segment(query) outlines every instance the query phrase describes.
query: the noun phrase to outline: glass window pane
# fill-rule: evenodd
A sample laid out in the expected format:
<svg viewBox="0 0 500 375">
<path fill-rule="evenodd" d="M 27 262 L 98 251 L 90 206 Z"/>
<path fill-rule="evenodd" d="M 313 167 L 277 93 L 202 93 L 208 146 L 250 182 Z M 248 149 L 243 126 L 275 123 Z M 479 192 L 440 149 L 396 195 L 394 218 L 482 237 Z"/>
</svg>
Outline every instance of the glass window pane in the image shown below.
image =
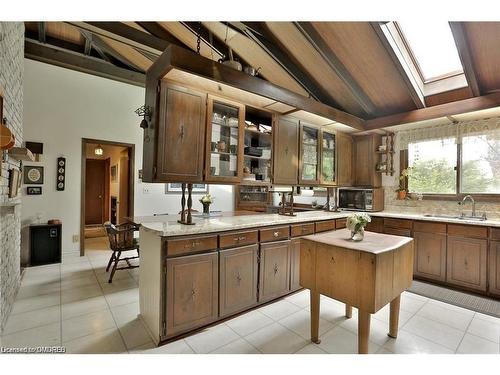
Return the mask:
<svg viewBox="0 0 500 375">
<path fill-rule="evenodd" d="M 467 136 L 462 138 L 462 157 L 461 180 L 461 189 L 463 193 L 500 193 L 500 138 L 493 135 L 479 135 L 475 136 Z"/>
<path fill-rule="evenodd" d="M 456 172 L 455 168 L 457 164 L 457 148 L 454 138 L 446 138 L 448 139 L 410 143 L 408 147 L 408 165 L 412 168 L 408 180 L 408 191 L 414 193 L 445 194 L 456 194 Z"/>
<path fill-rule="evenodd" d="M 457 72 L 462 72 L 463 70 L 453 36 L 448 22 L 444 21 L 424 21 L 419 20 L 413 21 L 397 22 L 405 38 L 408 43 L 415 58 L 426 81 L 441 76 Z"/>
</svg>

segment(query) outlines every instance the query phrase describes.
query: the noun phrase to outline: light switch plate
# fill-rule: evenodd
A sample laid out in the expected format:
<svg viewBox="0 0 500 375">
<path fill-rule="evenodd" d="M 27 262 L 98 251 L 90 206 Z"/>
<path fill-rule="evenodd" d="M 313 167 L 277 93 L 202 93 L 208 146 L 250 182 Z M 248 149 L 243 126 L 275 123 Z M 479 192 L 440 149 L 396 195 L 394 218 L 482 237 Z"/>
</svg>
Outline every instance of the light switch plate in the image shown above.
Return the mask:
<svg viewBox="0 0 500 375">
<path fill-rule="evenodd" d="M 75 243 L 79 242 L 79 235 L 76 234 L 72 236 L 72 242 Z"/>
</svg>

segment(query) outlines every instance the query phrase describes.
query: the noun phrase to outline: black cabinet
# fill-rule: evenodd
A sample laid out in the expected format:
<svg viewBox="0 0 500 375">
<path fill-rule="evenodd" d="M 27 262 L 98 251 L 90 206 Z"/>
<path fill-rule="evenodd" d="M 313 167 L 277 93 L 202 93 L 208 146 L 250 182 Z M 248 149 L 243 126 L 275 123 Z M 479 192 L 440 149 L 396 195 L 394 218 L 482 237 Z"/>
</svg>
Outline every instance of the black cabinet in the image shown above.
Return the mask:
<svg viewBox="0 0 500 375">
<path fill-rule="evenodd" d="M 47 224 L 30 225 L 30 265 L 34 266 L 61 262 L 62 236 L 62 225 L 60 224 L 51 225 Z"/>
</svg>

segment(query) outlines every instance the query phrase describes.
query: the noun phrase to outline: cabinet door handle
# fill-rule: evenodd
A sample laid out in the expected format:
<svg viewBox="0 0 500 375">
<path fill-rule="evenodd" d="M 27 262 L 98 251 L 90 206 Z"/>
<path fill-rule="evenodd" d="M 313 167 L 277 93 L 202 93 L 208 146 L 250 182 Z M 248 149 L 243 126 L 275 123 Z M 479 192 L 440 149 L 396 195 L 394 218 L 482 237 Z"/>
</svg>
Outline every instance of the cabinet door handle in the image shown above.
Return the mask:
<svg viewBox="0 0 500 375">
<path fill-rule="evenodd" d="M 185 245 L 185 248 L 194 248 L 199 245 L 200 245 L 200 242 L 198 241 L 193 241 L 190 245 L 188 244 Z"/>
<path fill-rule="evenodd" d="M 194 299 L 196 292 L 194 288 L 193 288 L 191 292 L 191 298 L 193 298 Z"/>
<path fill-rule="evenodd" d="M 276 230 L 273 234 L 274 237 L 278 237 L 279 236 L 279 232 L 277 231 Z"/>
<path fill-rule="evenodd" d="M 331 257 L 331 262 L 335 264 L 335 258 L 333 257 Z"/>
<path fill-rule="evenodd" d="M 430 255 L 427 256 L 428 263 L 430 263 Z"/>
<path fill-rule="evenodd" d="M 242 279 L 239 273 L 238 273 L 236 277 L 238 283 L 239 285 Z"/>
<path fill-rule="evenodd" d="M 241 237 L 236 237 L 233 239 L 235 242 L 242 241 L 246 239 L 246 236 L 239 236 Z"/>
<path fill-rule="evenodd" d="M 274 274 L 276 275 L 278 272 L 278 266 L 276 263 L 274 266 Z"/>
<path fill-rule="evenodd" d="M 306 227 L 302 227 L 302 232 L 307 232 L 308 230 L 308 228 Z"/>
<path fill-rule="evenodd" d="M 184 126 L 183 123 L 180 127 L 180 137 L 181 141 L 183 141 L 184 135 Z"/>
<path fill-rule="evenodd" d="M 465 268 L 468 268 L 468 262 L 466 258 L 464 261 Z"/>
</svg>

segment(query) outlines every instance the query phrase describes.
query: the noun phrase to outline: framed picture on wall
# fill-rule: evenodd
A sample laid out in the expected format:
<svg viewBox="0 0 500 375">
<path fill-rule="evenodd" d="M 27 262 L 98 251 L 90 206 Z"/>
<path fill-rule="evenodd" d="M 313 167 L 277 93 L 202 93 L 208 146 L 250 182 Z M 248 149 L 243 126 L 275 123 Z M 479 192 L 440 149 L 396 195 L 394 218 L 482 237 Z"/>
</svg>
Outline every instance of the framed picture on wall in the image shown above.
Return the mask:
<svg viewBox="0 0 500 375">
<path fill-rule="evenodd" d="M 110 170 L 111 178 L 111 182 L 117 182 L 118 174 L 118 164 L 111 166 Z"/>
<path fill-rule="evenodd" d="M 27 195 L 41 195 L 42 193 L 42 187 L 40 186 L 30 186 L 28 187 L 27 188 Z"/>
<path fill-rule="evenodd" d="M 43 180 L 44 176 L 43 171 L 43 167 L 39 166 L 24 166 L 24 184 L 43 184 Z"/>
<path fill-rule="evenodd" d="M 181 183 L 169 183 L 165 184 L 165 194 L 178 194 L 182 193 Z M 195 194 L 207 194 L 209 189 L 207 184 L 193 184 L 193 188 L 192 193 Z"/>
</svg>

